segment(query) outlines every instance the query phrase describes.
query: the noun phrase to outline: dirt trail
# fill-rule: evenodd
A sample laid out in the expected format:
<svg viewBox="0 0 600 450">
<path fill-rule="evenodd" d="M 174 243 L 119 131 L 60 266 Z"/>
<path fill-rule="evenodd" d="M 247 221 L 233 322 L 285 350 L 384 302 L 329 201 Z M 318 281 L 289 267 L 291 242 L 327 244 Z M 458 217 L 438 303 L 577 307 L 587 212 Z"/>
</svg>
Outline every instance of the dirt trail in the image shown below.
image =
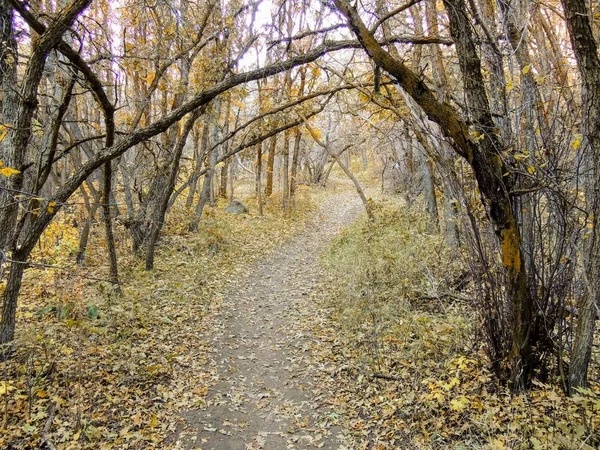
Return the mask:
<svg viewBox="0 0 600 450">
<path fill-rule="evenodd" d="M 311 306 L 310 295 L 319 280 L 318 258 L 325 245 L 346 225 L 356 218 L 361 209 L 359 198 L 351 193 L 340 193 L 329 198 L 322 204 L 315 220 L 307 225 L 306 230 L 276 251 L 273 255 L 256 266 L 248 274 L 232 283 L 226 295 L 212 336 L 213 360 L 216 383 L 209 391 L 205 408 L 184 413 L 185 423 L 175 436 L 176 448 L 211 450 L 274 450 L 318 448 L 339 450 L 346 449 L 342 432 L 337 425 L 337 415 L 328 406 L 328 392 L 316 383 L 315 375 L 321 370 L 330 370 L 319 365 L 312 356 L 309 348 L 314 345 L 316 338 L 309 329 L 315 309 Z"/>
</svg>

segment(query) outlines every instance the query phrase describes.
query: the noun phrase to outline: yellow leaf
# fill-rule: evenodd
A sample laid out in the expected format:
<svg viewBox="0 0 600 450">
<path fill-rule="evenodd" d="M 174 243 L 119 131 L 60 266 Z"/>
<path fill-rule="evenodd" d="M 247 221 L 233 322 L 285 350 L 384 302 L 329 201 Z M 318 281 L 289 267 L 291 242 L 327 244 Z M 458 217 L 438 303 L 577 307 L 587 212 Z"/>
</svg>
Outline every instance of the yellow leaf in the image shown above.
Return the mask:
<svg viewBox="0 0 600 450">
<path fill-rule="evenodd" d="M 55 207 L 56 206 L 56 202 L 52 201 L 51 201 L 48 203 L 47 210 L 50 214 L 54 213 Z"/>
<path fill-rule="evenodd" d="M 9 128 L 6 125 L 0 124 L 0 142 L 6 137 Z"/>
<path fill-rule="evenodd" d="M 522 71 L 521 71 L 523 75 L 525 75 L 529 73 L 531 69 L 531 65 L 527 65 L 523 67 Z"/>
<path fill-rule="evenodd" d="M 0 395 L 3 395 L 10 391 L 16 389 L 8 383 L 4 381 L 0 381 Z"/>
<path fill-rule="evenodd" d="M 153 84 L 152 83 L 154 80 L 155 76 L 155 72 L 151 71 L 153 72 L 149 72 L 147 76 L 145 78 L 141 78 L 149 84 Z"/>
<path fill-rule="evenodd" d="M 534 174 L 536 170 L 534 166 L 529 166 L 528 165 L 527 170 L 529 174 Z"/>
<path fill-rule="evenodd" d="M 158 420 L 157 416 L 154 414 L 151 415 L 150 423 L 150 427 L 155 428 L 157 427 L 159 423 Z"/>
<path fill-rule="evenodd" d="M 491 445 L 492 443 L 492 446 L 493 450 L 505 450 L 506 448 L 504 441 L 500 439 L 493 439 Z"/>
<path fill-rule="evenodd" d="M 316 139 L 322 139 L 323 135 L 321 130 L 317 128 L 313 127 L 312 128 L 312 133 Z"/>
<path fill-rule="evenodd" d="M 507 92 L 509 92 L 513 90 L 514 86 L 514 84 L 512 80 L 507 83 L 506 88 Z"/>
<path fill-rule="evenodd" d="M 518 153 L 514 155 L 514 159 L 517 161 L 520 161 L 528 158 L 529 156 L 528 154 L 522 153 Z"/>
<path fill-rule="evenodd" d="M 37 392 L 37 396 L 40 398 L 47 398 L 48 396 L 48 395 L 45 390 L 40 390 Z"/>
<path fill-rule="evenodd" d="M 572 147 L 576 150 L 580 147 L 583 139 L 583 135 L 581 134 L 575 134 L 573 138 Z"/>
<path fill-rule="evenodd" d="M 537 84 L 544 84 L 546 77 L 544 76 L 538 75 L 534 75 L 534 80 L 535 80 Z"/>
<path fill-rule="evenodd" d="M 0 174 L 1 174 L 6 177 L 9 177 L 15 174 L 19 174 L 20 172 L 19 170 L 7 167 L 3 167 L 1 168 L 0 169 Z"/>
<path fill-rule="evenodd" d="M 461 412 L 467 408 L 470 404 L 469 400 L 464 396 L 452 400 L 450 404 L 451 409 L 458 412 Z"/>
</svg>

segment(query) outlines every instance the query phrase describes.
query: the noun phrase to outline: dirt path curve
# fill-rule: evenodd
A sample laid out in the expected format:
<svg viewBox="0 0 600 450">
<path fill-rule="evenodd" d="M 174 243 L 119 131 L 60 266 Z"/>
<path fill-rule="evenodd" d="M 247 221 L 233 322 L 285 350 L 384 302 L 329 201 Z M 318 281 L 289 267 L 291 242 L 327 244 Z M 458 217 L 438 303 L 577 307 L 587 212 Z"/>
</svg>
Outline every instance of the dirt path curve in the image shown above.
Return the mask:
<svg viewBox="0 0 600 450">
<path fill-rule="evenodd" d="M 184 413 L 185 424 L 176 435 L 176 448 L 211 450 L 275 450 L 320 448 L 337 450 L 346 449 L 341 431 L 336 424 L 336 415 L 328 406 L 328 392 L 316 383 L 317 371 L 331 369 L 318 364 L 308 348 L 318 343 L 310 330 L 311 318 L 316 311 L 311 307 L 310 292 L 317 286 L 319 275 L 318 257 L 325 245 L 346 225 L 356 218 L 361 209 L 357 194 L 346 192 L 331 196 L 322 204 L 316 218 L 301 234 L 285 244 L 270 257 L 253 268 L 250 273 L 231 284 L 216 322 L 217 328 L 212 337 L 216 384 L 209 390 L 205 408 Z"/>
</svg>

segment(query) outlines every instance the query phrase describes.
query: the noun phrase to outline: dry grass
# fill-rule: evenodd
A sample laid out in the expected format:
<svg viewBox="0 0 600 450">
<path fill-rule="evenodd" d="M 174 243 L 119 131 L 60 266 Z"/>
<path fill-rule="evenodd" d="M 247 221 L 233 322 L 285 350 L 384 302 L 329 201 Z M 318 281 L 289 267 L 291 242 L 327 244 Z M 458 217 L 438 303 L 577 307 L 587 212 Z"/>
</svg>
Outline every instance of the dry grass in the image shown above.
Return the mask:
<svg viewBox="0 0 600 450">
<path fill-rule="evenodd" d="M 400 212 L 390 202 L 377 204 L 377 225 L 370 225 L 364 220 L 353 225 L 337 238 L 322 259 L 330 274 L 328 284 L 336 289 L 330 300 L 319 303 L 334 321 L 319 330 L 323 338 L 332 341 L 333 352 L 321 356 L 341 368 L 334 376 L 337 408 L 351 434 L 354 449 L 388 449 L 407 448 L 430 449 L 595 449 L 600 445 L 600 385 L 569 398 L 565 397 L 558 387 L 538 383 L 526 394 L 514 396 L 495 382 L 478 335 L 478 317 L 469 301 L 469 289 L 457 293 L 453 289 L 462 272 L 461 258 L 456 251 L 447 247 L 439 235 L 427 233 L 427 217 L 416 209 Z"/>
</svg>

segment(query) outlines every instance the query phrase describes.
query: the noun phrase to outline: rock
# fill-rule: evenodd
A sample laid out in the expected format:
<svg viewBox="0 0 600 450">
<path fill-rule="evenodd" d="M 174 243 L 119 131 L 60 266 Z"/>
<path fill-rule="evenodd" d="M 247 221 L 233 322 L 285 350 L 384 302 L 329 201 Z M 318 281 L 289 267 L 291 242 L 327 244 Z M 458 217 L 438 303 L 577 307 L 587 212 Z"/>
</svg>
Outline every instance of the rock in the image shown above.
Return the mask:
<svg viewBox="0 0 600 450">
<path fill-rule="evenodd" d="M 233 214 L 244 214 L 249 212 L 248 208 L 239 200 L 232 200 L 229 204 L 225 209 L 226 212 Z"/>
</svg>

